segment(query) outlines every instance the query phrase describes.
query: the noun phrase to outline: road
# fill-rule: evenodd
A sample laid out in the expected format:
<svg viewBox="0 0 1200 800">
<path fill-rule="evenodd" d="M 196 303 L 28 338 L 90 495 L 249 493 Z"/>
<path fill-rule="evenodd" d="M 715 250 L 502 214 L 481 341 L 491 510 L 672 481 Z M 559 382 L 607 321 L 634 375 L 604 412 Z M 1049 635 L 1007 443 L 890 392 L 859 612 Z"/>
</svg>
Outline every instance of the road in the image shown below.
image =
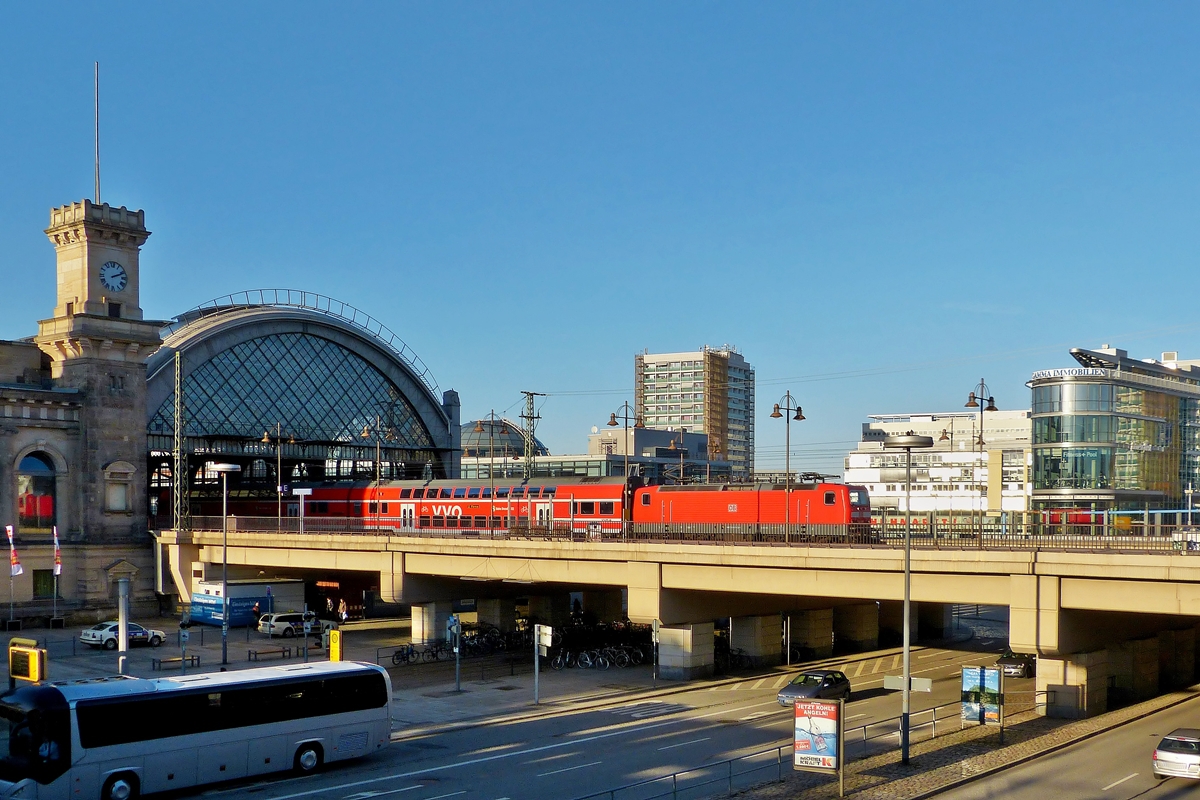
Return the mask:
<svg viewBox="0 0 1200 800">
<path fill-rule="evenodd" d="M 1151 753 L 1162 736 L 1179 727 L 1197 727 L 1200 723 L 1200 699 L 1189 701 L 1030 762 L 979 780 L 941 796 L 946 800 L 981 800 L 995 798 L 1038 800 L 1054 797 L 1088 800 L 1092 798 L 1107 800 L 1166 800 L 1172 798 L 1200 798 L 1200 782 L 1174 778 L 1160 782 L 1153 777 Z"/>
<path fill-rule="evenodd" d="M 374 797 L 401 797 L 408 800 L 476 799 L 569 800 L 607 789 L 756 752 L 789 741 L 792 723 L 789 709 L 780 707 L 774 697 L 789 675 L 774 675 L 725 686 L 706 687 L 604 709 L 439 733 L 397 741 L 386 752 L 354 764 L 334 765 L 317 776 L 259 782 L 209 790 L 205 794 L 254 791 L 263 800 L 367 800 Z M 847 713 L 848 729 L 896 716 L 899 710 L 899 694 L 881 690 L 883 675 L 899 673 L 899 656 L 889 654 L 882 657 L 858 656 L 829 663 L 842 667 L 851 678 L 854 691 Z M 991 663 L 997 655 L 927 648 L 914 648 L 913 674 L 934 679 L 934 692 L 914 694 L 914 711 L 959 700 L 959 670 L 963 664 Z M 758 777 L 765 778 L 778 770 L 772 755 Z M 784 770 L 791 751 L 783 751 Z"/>
</svg>

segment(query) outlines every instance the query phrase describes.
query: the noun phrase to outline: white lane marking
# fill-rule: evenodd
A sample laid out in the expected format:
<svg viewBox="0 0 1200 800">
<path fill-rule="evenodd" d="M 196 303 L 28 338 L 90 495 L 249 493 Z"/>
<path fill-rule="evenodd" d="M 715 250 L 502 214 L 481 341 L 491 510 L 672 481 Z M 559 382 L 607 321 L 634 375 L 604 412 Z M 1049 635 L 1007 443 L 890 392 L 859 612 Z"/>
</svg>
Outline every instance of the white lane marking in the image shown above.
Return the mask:
<svg viewBox="0 0 1200 800">
<path fill-rule="evenodd" d="M 935 652 L 916 656 L 919 659 L 925 659 L 935 657 L 943 657 L 947 654 L 939 652 Z"/>
<path fill-rule="evenodd" d="M 598 765 L 602 763 L 601 761 L 597 761 L 586 764 L 578 765 L 548 772 L 538 774 L 537 777 L 544 777 L 559 774 L 565 772 L 588 767 Z M 430 800 L 435 800 L 431 798 Z"/>
<path fill-rule="evenodd" d="M 753 690 L 760 689 L 762 684 L 768 679 L 764 678 L 755 682 L 751 688 Z"/>
<path fill-rule="evenodd" d="M 895 669 L 899 667 L 902 659 L 902 654 L 898 654 L 893 657 L 891 668 Z"/>
<path fill-rule="evenodd" d="M 773 714 L 776 712 L 768 711 L 762 711 L 741 718 L 740 721 L 749 721 Z"/>
<path fill-rule="evenodd" d="M 467 790 L 462 790 L 452 793 L 444 794 L 429 798 L 426 798 L 426 800 L 443 800 L 443 798 L 447 798 L 452 797 L 459 795 L 465 794 Z"/>
<path fill-rule="evenodd" d="M 346 796 L 343 800 L 368 800 L 368 798 L 372 798 L 395 794 L 417 789 L 423 788 L 423 785 L 420 784 L 393 790 L 369 791 L 362 792 Z"/>
<path fill-rule="evenodd" d="M 848 721 L 868 716 L 867 714 L 855 714 L 857 715 L 852 715 L 848 717 L 847 718 L 847 722 Z"/>
<path fill-rule="evenodd" d="M 672 749 L 698 743 L 711 740 L 711 736 L 702 738 L 657 748 L 660 751 Z"/>
<path fill-rule="evenodd" d="M 880 658 L 875 662 L 871 672 L 873 674 L 877 673 L 883 665 L 883 658 Z"/>
<path fill-rule="evenodd" d="M 784 675 L 774 682 L 772 686 L 773 689 L 779 689 L 790 680 L 790 676 Z"/>
<path fill-rule="evenodd" d="M 1102 788 L 1101 792 L 1102 791 L 1107 791 L 1138 776 L 1140 773 L 1133 773 Z"/>
</svg>

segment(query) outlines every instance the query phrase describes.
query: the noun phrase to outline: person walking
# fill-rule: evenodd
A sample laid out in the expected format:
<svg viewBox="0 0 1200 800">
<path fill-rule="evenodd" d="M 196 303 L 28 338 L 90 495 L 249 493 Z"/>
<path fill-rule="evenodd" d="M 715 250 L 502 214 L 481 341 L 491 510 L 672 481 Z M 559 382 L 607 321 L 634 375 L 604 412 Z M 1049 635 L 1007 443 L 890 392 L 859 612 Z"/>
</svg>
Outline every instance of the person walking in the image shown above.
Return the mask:
<svg viewBox="0 0 1200 800">
<path fill-rule="evenodd" d="M 338 609 L 340 621 L 344 624 L 348 619 L 348 606 L 344 598 L 340 600 Z"/>
</svg>

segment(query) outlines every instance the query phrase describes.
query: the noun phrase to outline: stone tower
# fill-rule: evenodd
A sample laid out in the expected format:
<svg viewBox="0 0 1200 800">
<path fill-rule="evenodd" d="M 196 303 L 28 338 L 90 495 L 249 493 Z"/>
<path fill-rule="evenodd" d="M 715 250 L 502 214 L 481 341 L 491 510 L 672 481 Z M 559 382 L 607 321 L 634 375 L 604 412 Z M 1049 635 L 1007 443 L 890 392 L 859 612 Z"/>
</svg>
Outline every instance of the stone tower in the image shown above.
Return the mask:
<svg viewBox="0 0 1200 800">
<path fill-rule="evenodd" d="M 50 226 L 45 232 L 57 250 L 57 300 L 53 318 L 40 321 L 35 344 L 50 357 L 52 377 L 57 388 L 76 389 L 82 396 L 79 478 L 83 505 L 81 518 L 83 542 L 109 545 L 142 540 L 147 530 L 146 358 L 160 346 L 161 321 L 145 321 L 140 307 L 139 250 L 151 233 L 144 226 L 144 213 L 85 200 L 51 210 Z"/>
</svg>

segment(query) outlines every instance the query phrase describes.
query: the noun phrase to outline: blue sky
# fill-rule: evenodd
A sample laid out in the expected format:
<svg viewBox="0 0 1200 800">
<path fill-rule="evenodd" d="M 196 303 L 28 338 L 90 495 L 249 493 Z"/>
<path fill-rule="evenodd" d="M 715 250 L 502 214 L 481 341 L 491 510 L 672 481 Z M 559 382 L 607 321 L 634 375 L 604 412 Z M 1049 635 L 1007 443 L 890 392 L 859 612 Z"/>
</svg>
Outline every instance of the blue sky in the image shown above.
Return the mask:
<svg viewBox="0 0 1200 800">
<path fill-rule="evenodd" d="M 1029 407 L 1025 381 L 1034 369 L 1071 365 L 1068 347 L 1115 343 L 1141 358 L 1169 350 L 1200 358 L 1193 304 L 1200 201 L 1196 40 L 1200 7 L 1182 3 L 686 3 L 268 4 L 190 7 L 25 4 L 7 8 L 0 38 L 0 261 L 7 284 L 0 296 L 0 337 L 29 336 L 54 305 L 53 251 L 42 233 L 50 207 L 92 195 L 91 61 L 102 62 L 103 200 L 145 210 L 153 235 L 143 252 L 143 309 L 166 319 L 206 300 L 246 288 L 295 286 L 357 305 L 392 328 L 429 364 L 441 387 L 460 391 L 465 418 L 516 408 L 520 389 L 547 392 L 539 435 L 555 453 L 582 451 L 587 432 L 632 394 L 633 353 L 734 343 L 757 369 L 759 466 L 782 467 L 783 425 L 766 414 L 789 388 L 809 418 L 792 432 L 794 466 L 836 471 L 867 413 L 957 409 L 982 375 L 1002 408 Z"/>
</svg>

